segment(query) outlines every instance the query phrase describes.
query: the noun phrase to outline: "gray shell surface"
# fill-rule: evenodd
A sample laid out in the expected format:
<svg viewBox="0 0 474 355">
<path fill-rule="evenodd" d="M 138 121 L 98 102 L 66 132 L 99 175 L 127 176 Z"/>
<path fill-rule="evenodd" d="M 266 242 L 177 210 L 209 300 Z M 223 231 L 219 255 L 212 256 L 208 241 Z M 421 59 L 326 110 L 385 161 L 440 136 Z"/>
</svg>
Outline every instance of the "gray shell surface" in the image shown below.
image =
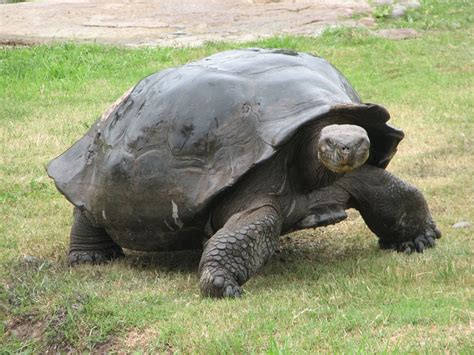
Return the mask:
<svg viewBox="0 0 474 355">
<path fill-rule="evenodd" d="M 371 163 L 385 169 L 404 133 L 385 124 L 390 115 L 383 107 L 371 104 L 362 104 L 357 94 L 339 71 L 323 59 L 309 54 L 275 50 L 250 49 L 222 52 L 196 62 L 156 73 L 140 81 L 120 103 L 95 123 L 86 135 L 64 153 L 49 163 L 47 170 L 61 193 L 76 206 L 87 211 L 97 223 L 104 226 L 120 245 L 135 249 L 168 249 L 175 245 L 168 240 L 175 238 L 186 239 L 202 230 L 207 220 L 209 204 L 220 192 L 236 183 L 251 168 L 269 158 L 304 125 L 329 114 L 346 115 L 368 130 L 372 142 Z"/>
</svg>

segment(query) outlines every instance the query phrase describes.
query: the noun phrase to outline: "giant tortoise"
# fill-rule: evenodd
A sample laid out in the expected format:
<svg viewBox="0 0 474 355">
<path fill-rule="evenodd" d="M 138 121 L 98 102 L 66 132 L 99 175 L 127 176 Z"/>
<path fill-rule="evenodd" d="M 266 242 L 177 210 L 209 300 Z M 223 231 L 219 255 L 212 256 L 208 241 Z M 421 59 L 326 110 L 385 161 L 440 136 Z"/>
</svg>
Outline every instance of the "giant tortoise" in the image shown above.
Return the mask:
<svg viewBox="0 0 474 355">
<path fill-rule="evenodd" d="M 192 63 L 158 72 L 145 78 L 107 110 L 82 138 L 64 153 L 49 163 L 47 170 L 59 190 L 74 206 L 74 221 L 70 236 L 69 264 L 98 263 L 123 256 L 122 248 L 149 251 L 203 248 L 199 269 L 201 294 L 216 297 L 242 295 L 241 287 L 272 255 L 277 247 L 280 235 L 296 230 L 333 224 L 345 219 L 349 208 L 357 209 L 372 232 L 378 236 L 380 247 L 410 252 L 432 247 L 441 235 L 432 218 L 425 199 L 418 190 L 385 170 L 403 137 L 403 132 L 387 124 L 390 115 L 382 106 L 362 103 L 358 95 L 341 73 L 325 60 L 313 55 L 282 50 L 248 49 L 222 52 Z"/>
</svg>

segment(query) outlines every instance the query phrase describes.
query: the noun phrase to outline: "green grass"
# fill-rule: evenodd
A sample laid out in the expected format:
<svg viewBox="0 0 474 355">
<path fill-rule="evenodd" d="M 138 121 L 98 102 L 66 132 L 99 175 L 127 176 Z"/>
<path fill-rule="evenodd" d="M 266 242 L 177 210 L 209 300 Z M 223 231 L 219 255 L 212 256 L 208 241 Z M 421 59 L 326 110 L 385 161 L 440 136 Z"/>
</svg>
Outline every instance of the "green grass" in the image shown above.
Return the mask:
<svg viewBox="0 0 474 355">
<path fill-rule="evenodd" d="M 334 29 L 317 38 L 285 37 L 243 44 L 213 43 L 197 48 L 129 49 L 71 44 L 0 49 L 0 292 L 0 352 L 89 351 L 122 351 L 227 353 L 378 352 L 473 352 L 473 229 L 453 229 L 450 225 L 463 219 L 474 223 L 474 166 L 472 149 L 474 141 L 473 42 L 472 1 L 424 1 L 422 10 L 409 12 L 402 20 L 381 20 L 379 27 L 412 27 L 420 31 L 420 38 L 396 42 L 375 37 L 362 30 Z M 44 165 L 78 139 L 108 105 L 142 77 L 163 68 L 178 65 L 225 49 L 252 46 L 289 48 L 319 54 L 335 64 L 345 74 L 366 101 L 384 104 L 392 114 L 392 124 L 404 129 L 407 135 L 389 169 L 421 188 L 444 235 L 436 249 L 410 256 L 378 250 L 376 240 L 354 211 L 347 222 L 282 238 L 282 250 L 245 286 L 246 296 L 239 300 L 210 300 L 199 297 L 196 274 L 199 252 L 149 253 L 127 252 L 127 259 L 108 265 L 70 269 L 65 265 L 72 208 L 45 175 Z"/>
</svg>

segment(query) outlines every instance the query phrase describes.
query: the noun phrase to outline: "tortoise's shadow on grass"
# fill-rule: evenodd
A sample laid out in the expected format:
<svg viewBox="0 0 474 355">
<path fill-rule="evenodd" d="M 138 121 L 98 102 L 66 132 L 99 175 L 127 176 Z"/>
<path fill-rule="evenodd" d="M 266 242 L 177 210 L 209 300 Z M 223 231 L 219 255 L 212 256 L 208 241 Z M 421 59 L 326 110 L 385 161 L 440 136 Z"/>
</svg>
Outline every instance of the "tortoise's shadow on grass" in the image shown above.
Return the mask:
<svg viewBox="0 0 474 355">
<path fill-rule="evenodd" d="M 325 265 L 335 266 L 341 263 L 346 263 L 351 260 L 355 261 L 359 259 L 367 258 L 379 252 L 377 244 L 370 241 L 362 241 L 357 238 L 352 238 L 352 240 L 346 240 L 347 243 L 341 243 L 340 240 L 323 237 L 319 238 L 306 238 L 299 236 L 287 237 L 281 244 L 280 248 L 274 255 L 266 267 L 262 270 L 266 275 L 277 274 L 292 268 L 297 268 L 303 264 L 307 266 L 314 267 Z"/>
<path fill-rule="evenodd" d="M 324 238 L 313 240 L 298 240 L 298 238 L 292 238 L 288 242 L 283 244 L 279 251 L 273 256 L 269 263 L 262 268 L 250 281 L 247 287 L 257 293 L 269 290 L 286 290 L 293 287 L 302 287 L 309 284 L 311 288 L 319 284 L 321 278 L 334 277 L 344 277 L 354 274 L 355 270 L 363 270 L 369 265 L 385 259 L 390 251 L 381 251 L 376 242 L 368 240 L 363 241 L 357 238 L 346 244 Z"/>
<path fill-rule="evenodd" d="M 354 260 L 367 257 L 373 254 L 377 248 L 375 244 L 371 245 L 371 242 L 365 243 L 356 240 L 348 243 L 339 243 L 331 238 L 306 238 L 290 236 L 284 236 L 281 240 L 279 249 L 273 256 L 265 266 L 261 268 L 257 274 L 262 276 L 266 275 L 271 276 L 289 272 L 297 269 L 303 262 L 309 266 L 326 265 L 335 265 L 353 258 Z M 167 272 L 176 272 L 193 274 L 197 274 L 202 251 L 200 248 L 193 250 L 174 251 L 164 252 L 140 252 L 127 249 L 124 263 L 139 270 L 153 270 Z"/>
<path fill-rule="evenodd" d="M 124 262 L 131 267 L 138 269 L 147 270 L 152 269 L 160 271 L 187 273 L 197 273 L 199 262 L 201 257 L 202 251 L 200 248 L 195 250 L 172 251 L 168 252 L 137 252 L 139 251 L 126 250 L 126 256 Z"/>
</svg>

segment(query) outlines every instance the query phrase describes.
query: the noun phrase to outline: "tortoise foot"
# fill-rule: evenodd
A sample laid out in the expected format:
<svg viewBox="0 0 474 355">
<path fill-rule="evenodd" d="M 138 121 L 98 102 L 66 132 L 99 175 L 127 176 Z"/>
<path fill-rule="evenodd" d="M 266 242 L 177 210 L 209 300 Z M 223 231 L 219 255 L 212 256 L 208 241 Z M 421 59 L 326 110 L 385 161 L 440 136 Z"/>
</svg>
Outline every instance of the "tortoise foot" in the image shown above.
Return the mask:
<svg viewBox="0 0 474 355">
<path fill-rule="evenodd" d="M 427 248 L 433 248 L 436 244 L 436 239 L 441 238 L 441 232 L 434 226 L 428 226 L 424 232 L 413 239 L 412 240 L 395 242 L 387 242 L 382 239 L 379 240 L 379 245 L 381 249 L 393 249 L 399 252 L 403 252 L 409 254 L 415 252 L 422 253 Z"/>
<path fill-rule="evenodd" d="M 117 246 L 112 247 L 104 249 L 92 250 L 73 250 L 69 252 L 68 260 L 69 266 L 75 266 L 81 264 L 100 264 L 109 262 L 116 259 L 121 258 L 125 256 L 123 250 Z"/>
<path fill-rule="evenodd" d="M 205 296 L 216 298 L 228 297 L 233 298 L 240 297 L 243 293 L 243 291 L 234 278 L 226 272 L 222 270 L 218 270 L 212 271 L 208 269 L 204 269 L 201 274 L 200 281 L 200 287 L 202 295 Z"/>
</svg>

